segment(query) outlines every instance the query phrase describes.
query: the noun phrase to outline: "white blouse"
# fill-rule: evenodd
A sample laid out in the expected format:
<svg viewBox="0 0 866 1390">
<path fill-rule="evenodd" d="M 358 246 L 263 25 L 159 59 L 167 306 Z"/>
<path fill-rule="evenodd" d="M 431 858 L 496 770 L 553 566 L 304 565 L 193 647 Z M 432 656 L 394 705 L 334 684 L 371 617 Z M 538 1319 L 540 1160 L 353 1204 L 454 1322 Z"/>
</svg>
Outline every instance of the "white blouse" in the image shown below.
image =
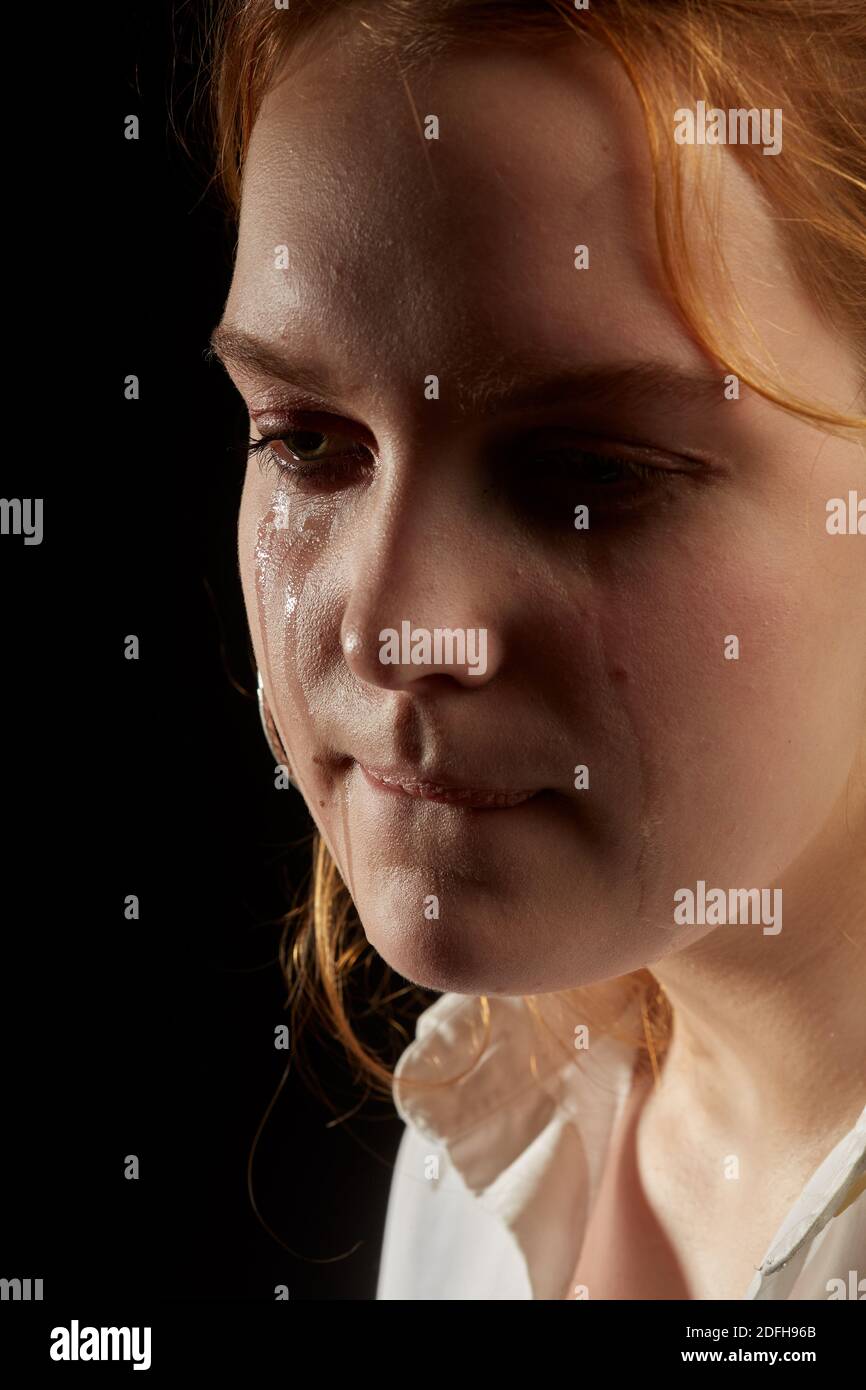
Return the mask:
<svg viewBox="0 0 866 1390">
<path fill-rule="evenodd" d="M 558 1032 L 558 1049 L 534 1022 L 521 999 L 490 997 L 490 1039 L 481 1062 L 463 1079 L 434 1092 L 401 1087 L 401 1078 L 449 1079 L 470 1066 L 485 1036 L 478 999 L 447 992 L 417 1018 L 415 1039 L 398 1060 L 393 1089 L 395 1105 L 407 1126 L 398 1151 L 387 1212 L 376 1300 L 551 1300 L 564 1298 L 575 1269 L 614 1128 L 631 1089 L 636 1044 L 608 1034 L 575 1054 L 573 1037 Z M 866 1107 L 855 1125 L 819 1166 L 786 1216 L 742 1298 L 749 1300 L 821 1300 L 866 1297 Z M 621 1020 L 632 1027 L 640 1022 L 631 1005 Z"/>
</svg>

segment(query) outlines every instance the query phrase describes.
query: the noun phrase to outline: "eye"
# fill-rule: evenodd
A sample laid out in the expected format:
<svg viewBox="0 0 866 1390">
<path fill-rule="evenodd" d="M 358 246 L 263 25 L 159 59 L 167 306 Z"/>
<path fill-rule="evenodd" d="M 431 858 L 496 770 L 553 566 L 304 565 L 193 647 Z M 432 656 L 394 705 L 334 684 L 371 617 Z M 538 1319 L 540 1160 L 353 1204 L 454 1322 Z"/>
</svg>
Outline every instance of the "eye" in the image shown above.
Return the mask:
<svg viewBox="0 0 866 1390">
<path fill-rule="evenodd" d="M 341 436 L 314 430 L 293 430 L 284 435 L 278 440 L 271 442 L 278 454 L 281 446 L 285 447 L 292 459 L 301 462 L 319 462 L 334 455 L 334 444 L 339 445 Z M 335 452 L 340 453 L 341 449 L 337 447 Z"/>
<path fill-rule="evenodd" d="M 370 451 L 345 431 L 300 427 L 293 429 L 282 429 L 280 433 L 249 441 L 248 456 L 257 458 L 263 473 L 274 470 L 289 479 L 299 483 L 307 480 L 323 486 L 349 482 L 356 476 L 359 468 L 368 469 L 372 462 Z"/>
<path fill-rule="evenodd" d="M 651 485 L 661 480 L 662 469 L 651 466 L 640 460 L 620 456 L 589 453 L 585 451 L 565 455 L 564 464 L 573 466 L 582 484 L 608 488 L 640 482 Z"/>
<path fill-rule="evenodd" d="M 533 431 L 511 445 L 495 466 L 516 507 L 539 524 L 560 529 L 564 518 L 573 515 L 577 504 L 587 507 L 590 527 L 609 526 L 667 504 L 698 470 L 696 462 L 641 444 L 582 438 L 561 428 Z"/>
<path fill-rule="evenodd" d="M 584 447 L 571 446 L 530 455 L 525 464 L 549 479 L 560 478 L 579 491 L 590 492 L 643 489 L 663 485 L 685 469 L 639 453 L 598 452 Z"/>
</svg>

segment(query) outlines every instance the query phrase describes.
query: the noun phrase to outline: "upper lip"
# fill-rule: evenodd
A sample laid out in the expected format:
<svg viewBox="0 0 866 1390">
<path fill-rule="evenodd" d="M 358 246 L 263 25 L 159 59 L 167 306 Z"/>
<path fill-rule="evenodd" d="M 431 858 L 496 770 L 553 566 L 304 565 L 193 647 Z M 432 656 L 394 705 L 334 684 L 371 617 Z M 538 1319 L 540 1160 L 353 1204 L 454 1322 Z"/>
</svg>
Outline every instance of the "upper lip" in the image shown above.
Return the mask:
<svg viewBox="0 0 866 1390">
<path fill-rule="evenodd" d="M 458 782 L 433 770 L 428 770 L 423 775 L 411 770 L 373 765 L 357 760 L 361 769 L 374 780 L 414 797 L 471 805 L 506 805 L 524 800 L 535 793 L 539 788 L 508 788 Z"/>
</svg>

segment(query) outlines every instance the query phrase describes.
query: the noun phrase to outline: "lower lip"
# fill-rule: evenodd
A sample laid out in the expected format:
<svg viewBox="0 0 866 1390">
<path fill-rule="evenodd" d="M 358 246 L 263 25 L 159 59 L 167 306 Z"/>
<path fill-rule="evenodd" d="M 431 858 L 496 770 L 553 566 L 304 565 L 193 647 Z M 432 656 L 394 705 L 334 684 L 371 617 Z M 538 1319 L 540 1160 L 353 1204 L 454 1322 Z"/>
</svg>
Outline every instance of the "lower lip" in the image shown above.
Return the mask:
<svg viewBox="0 0 866 1390">
<path fill-rule="evenodd" d="M 384 781 L 362 765 L 358 765 L 368 783 L 373 789 L 386 794 L 417 800 L 422 800 L 470 810 L 506 810 L 525 803 L 538 794 L 534 791 L 514 792 L 490 792 L 443 788 L 430 783 L 405 783 L 394 780 Z"/>
</svg>

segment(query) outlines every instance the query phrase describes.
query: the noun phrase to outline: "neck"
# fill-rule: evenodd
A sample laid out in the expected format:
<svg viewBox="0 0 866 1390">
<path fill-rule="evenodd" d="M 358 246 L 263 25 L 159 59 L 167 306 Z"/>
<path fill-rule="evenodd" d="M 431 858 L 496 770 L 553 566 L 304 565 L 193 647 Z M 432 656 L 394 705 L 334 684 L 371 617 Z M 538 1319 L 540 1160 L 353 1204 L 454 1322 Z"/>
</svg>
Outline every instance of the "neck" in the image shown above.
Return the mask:
<svg viewBox="0 0 866 1390">
<path fill-rule="evenodd" d="M 777 935 L 764 935 L 758 925 L 720 925 L 693 945 L 651 966 L 674 1008 L 674 1031 L 657 1090 L 658 1102 L 690 1106 L 721 1127 L 761 1124 L 781 1135 L 793 1133 L 817 1143 L 829 1132 L 845 1134 L 866 1104 L 866 1014 L 866 876 L 863 872 L 866 818 L 854 830 L 842 804 L 819 838 L 783 877 L 784 927 Z"/>
</svg>

